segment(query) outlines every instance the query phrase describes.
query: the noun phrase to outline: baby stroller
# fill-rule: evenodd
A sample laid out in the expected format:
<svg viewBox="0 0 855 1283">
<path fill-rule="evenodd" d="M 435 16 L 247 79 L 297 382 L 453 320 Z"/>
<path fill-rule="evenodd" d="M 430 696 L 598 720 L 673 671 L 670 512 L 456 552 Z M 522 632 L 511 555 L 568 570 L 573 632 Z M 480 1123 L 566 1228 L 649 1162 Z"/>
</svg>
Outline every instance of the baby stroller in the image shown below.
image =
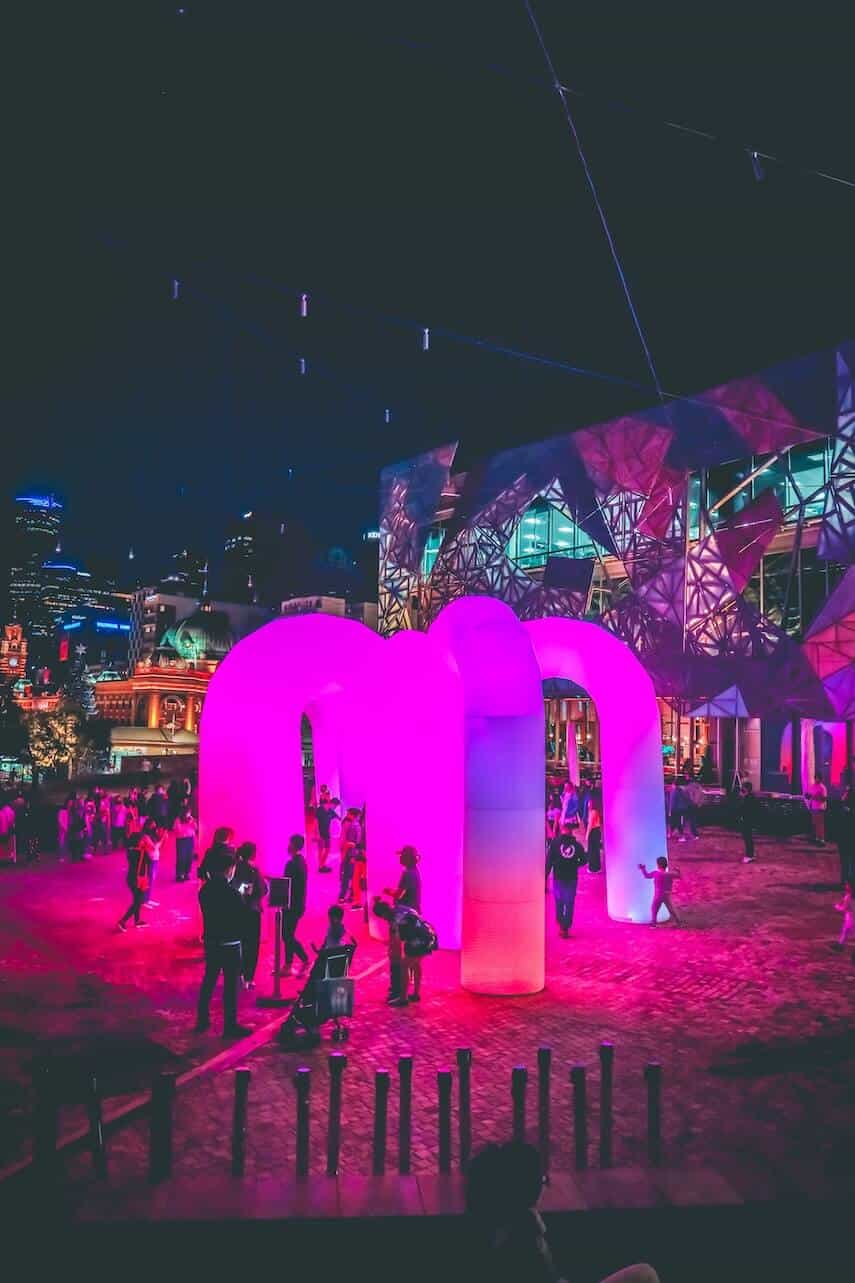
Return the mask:
<svg viewBox="0 0 855 1283">
<path fill-rule="evenodd" d="M 354 996 L 354 981 L 349 978 L 350 965 L 357 946 L 342 944 L 321 949 L 316 956 L 303 987 L 295 1000 L 290 1013 L 278 1034 L 278 1043 L 285 1049 L 315 1048 L 321 1044 L 320 1028 L 330 1020 L 334 1025 L 332 1036 L 334 1042 L 345 1042 L 349 1036 L 349 1029 L 340 1023 L 342 1019 L 352 1017 Z"/>
</svg>

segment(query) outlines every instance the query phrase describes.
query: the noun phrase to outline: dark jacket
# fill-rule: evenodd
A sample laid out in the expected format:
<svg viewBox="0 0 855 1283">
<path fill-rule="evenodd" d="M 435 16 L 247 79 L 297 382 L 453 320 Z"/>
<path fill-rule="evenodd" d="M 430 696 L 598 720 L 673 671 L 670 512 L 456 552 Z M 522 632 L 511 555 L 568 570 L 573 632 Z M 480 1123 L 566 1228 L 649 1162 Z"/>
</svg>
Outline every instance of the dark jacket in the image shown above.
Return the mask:
<svg viewBox="0 0 855 1283">
<path fill-rule="evenodd" d="M 166 827 L 169 817 L 169 799 L 165 793 L 155 792 L 149 800 L 147 808 L 148 817 L 153 819 L 162 827 Z"/>
<path fill-rule="evenodd" d="M 255 865 L 247 861 L 239 860 L 236 866 L 233 884 L 236 888 L 242 884 L 249 884 L 251 889 L 243 894 L 243 901 L 246 908 L 256 912 L 261 912 L 263 899 L 268 893 L 269 888 L 267 882 Z"/>
<path fill-rule="evenodd" d="M 757 799 L 753 794 L 743 795 L 740 799 L 738 810 L 738 819 L 740 828 L 744 831 L 750 831 L 756 829 L 759 813 L 759 805 Z"/>
<path fill-rule="evenodd" d="M 588 863 L 587 857 L 581 845 L 570 835 L 562 835 L 551 841 L 546 869 L 547 878 L 552 871 L 554 881 L 567 885 L 577 883 L 579 869 Z"/>
<path fill-rule="evenodd" d="M 205 945 L 209 946 L 239 941 L 244 933 L 246 917 L 246 910 L 241 896 L 229 881 L 221 876 L 214 876 L 204 884 L 199 893 L 199 900 L 204 922 L 203 937 Z"/>
<path fill-rule="evenodd" d="M 290 857 L 284 868 L 284 876 L 291 879 L 291 898 L 290 911 L 301 917 L 305 911 L 307 887 L 307 866 L 306 861 L 302 854 L 295 854 Z"/>
<path fill-rule="evenodd" d="M 212 875 L 211 871 L 213 862 L 221 852 L 227 852 L 234 855 L 234 848 L 227 844 L 213 844 L 206 852 L 198 867 L 197 875 L 201 880 L 205 881 L 209 880 Z"/>
</svg>

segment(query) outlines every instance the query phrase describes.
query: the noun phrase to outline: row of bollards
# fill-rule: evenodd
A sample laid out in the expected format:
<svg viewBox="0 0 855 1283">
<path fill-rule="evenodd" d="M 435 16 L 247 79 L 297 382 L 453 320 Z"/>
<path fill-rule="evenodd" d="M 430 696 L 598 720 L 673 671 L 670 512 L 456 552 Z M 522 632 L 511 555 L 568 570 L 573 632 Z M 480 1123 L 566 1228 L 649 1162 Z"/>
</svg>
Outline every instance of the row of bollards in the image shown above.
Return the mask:
<svg viewBox="0 0 855 1283">
<path fill-rule="evenodd" d="M 176 1085 L 175 1073 L 161 1073 L 153 1083 L 149 1114 L 149 1180 L 155 1184 L 171 1176 L 173 1159 L 173 1120 Z M 58 1107 L 48 1065 L 39 1067 L 36 1078 L 37 1095 L 34 1128 L 33 1167 L 40 1178 L 51 1182 L 57 1175 Z M 337 1051 L 329 1056 L 329 1102 L 326 1144 L 326 1176 L 339 1175 L 342 1128 L 343 1078 L 349 1059 Z M 613 1166 L 613 1135 L 614 1046 L 604 1041 L 599 1048 L 599 1167 Z M 398 1109 L 397 1170 L 400 1175 L 411 1174 L 412 1158 L 413 1056 L 404 1054 L 398 1061 Z M 552 1163 L 551 1105 L 553 1060 L 551 1047 L 540 1047 L 537 1054 L 537 1145 L 547 1177 Z M 589 1159 L 589 1111 L 586 1066 L 573 1064 L 568 1072 L 572 1095 L 573 1164 L 578 1171 L 587 1168 Z M 458 1094 L 458 1165 L 465 1171 L 472 1153 L 472 1051 L 460 1048 L 456 1054 Z M 296 1093 L 295 1166 L 297 1181 L 306 1181 L 310 1170 L 310 1125 L 311 1069 L 302 1066 L 293 1077 Z M 387 1170 L 389 1096 L 392 1083 L 389 1069 L 375 1071 L 372 1173 L 381 1177 Z M 245 1175 L 250 1069 L 243 1067 L 236 1069 L 230 1170 L 236 1178 Z M 662 1162 L 662 1072 L 659 1063 L 647 1063 L 644 1072 L 647 1094 L 647 1158 L 654 1167 Z M 437 1070 L 437 1165 L 443 1175 L 452 1171 L 452 1070 Z M 89 1122 L 89 1143 L 95 1174 L 102 1179 L 108 1175 L 100 1092 L 94 1074 L 88 1079 L 86 1104 Z M 516 1065 L 511 1074 L 512 1137 L 523 1142 L 528 1136 L 527 1104 L 528 1068 Z"/>
</svg>

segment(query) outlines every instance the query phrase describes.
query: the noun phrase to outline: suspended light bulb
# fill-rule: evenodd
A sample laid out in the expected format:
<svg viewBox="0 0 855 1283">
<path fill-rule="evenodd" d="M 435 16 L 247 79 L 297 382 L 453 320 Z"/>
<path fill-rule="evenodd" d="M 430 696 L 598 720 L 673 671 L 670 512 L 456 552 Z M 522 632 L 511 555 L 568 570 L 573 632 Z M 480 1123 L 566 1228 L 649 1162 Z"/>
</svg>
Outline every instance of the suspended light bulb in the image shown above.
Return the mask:
<svg viewBox="0 0 855 1283">
<path fill-rule="evenodd" d="M 298 371 L 300 375 L 307 375 L 307 360 L 303 357 L 298 357 Z"/>
<path fill-rule="evenodd" d="M 428 327 L 424 327 L 422 330 L 422 350 L 426 352 L 430 347 L 430 331 Z"/>
<path fill-rule="evenodd" d="M 173 278 L 172 285 L 172 300 L 175 301 L 179 299 L 180 288 L 180 284 L 179 280 Z"/>
<path fill-rule="evenodd" d="M 758 183 L 764 181 L 765 177 L 765 170 L 760 160 L 758 152 L 750 150 L 749 155 L 752 167 L 753 174 L 755 179 Z"/>
<path fill-rule="evenodd" d="M 309 295 L 306 293 L 302 293 L 300 297 L 300 316 L 303 318 L 307 317 L 309 313 Z"/>
<path fill-rule="evenodd" d="M 384 412 L 385 422 L 388 425 L 391 421 L 391 410 L 387 408 Z"/>
<path fill-rule="evenodd" d="M 133 548 L 134 547 L 130 547 L 128 557 L 129 561 L 135 560 L 135 554 Z"/>
</svg>

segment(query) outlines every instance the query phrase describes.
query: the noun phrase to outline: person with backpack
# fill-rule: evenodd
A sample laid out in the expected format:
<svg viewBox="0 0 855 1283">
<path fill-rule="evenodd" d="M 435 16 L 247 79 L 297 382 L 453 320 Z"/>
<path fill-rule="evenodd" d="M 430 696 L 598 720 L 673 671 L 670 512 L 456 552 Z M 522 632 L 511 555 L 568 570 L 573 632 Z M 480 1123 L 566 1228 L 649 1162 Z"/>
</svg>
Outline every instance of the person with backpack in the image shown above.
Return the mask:
<svg viewBox="0 0 855 1283">
<path fill-rule="evenodd" d="M 578 872 L 587 862 L 586 854 L 574 835 L 570 824 L 565 824 L 561 835 L 552 841 L 546 868 L 547 881 L 551 871 L 553 880 L 553 895 L 555 903 L 556 918 L 561 936 L 566 939 L 569 935 L 572 924 L 578 881 Z"/>
</svg>

